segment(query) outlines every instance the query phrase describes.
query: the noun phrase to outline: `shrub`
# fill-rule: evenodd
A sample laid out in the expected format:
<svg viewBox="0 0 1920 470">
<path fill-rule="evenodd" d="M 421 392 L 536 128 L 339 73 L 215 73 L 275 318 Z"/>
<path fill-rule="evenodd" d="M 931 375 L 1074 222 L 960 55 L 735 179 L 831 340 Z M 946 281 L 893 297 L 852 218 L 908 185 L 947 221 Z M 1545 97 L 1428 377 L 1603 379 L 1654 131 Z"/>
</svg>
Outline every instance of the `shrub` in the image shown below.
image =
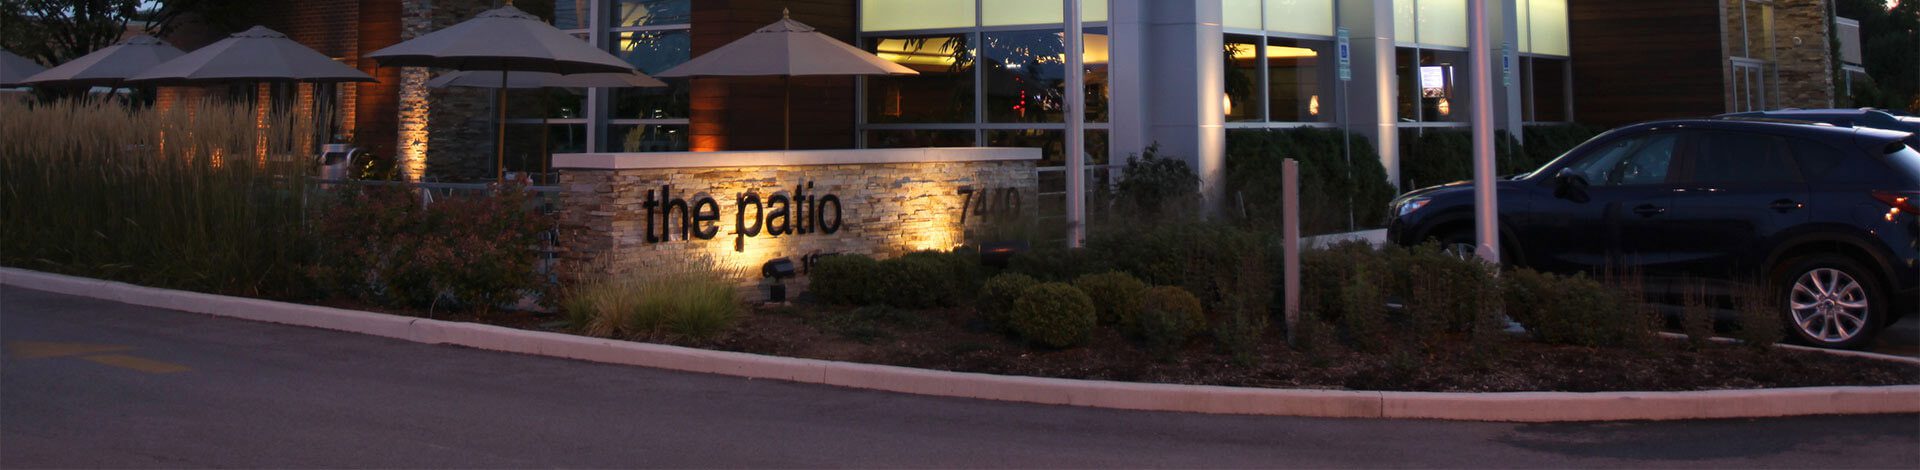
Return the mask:
<svg viewBox="0 0 1920 470">
<path fill-rule="evenodd" d="M 1152 285 L 1169 285 L 1183 287 L 1198 297 L 1209 310 L 1222 310 L 1231 302 L 1238 302 L 1247 309 L 1265 310 L 1271 302 L 1273 287 L 1272 267 L 1268 257 L 1269 246 L 1258 233 L 1228 225 L 1211 223 L 1177 223 L 1123 231 L 1108 231 L 1089 240 L 1087 249 L 1111 260 L 1114 267 Z"/>
<path fill-rule="evenodd" d="M 1065 349 L 1084 344 L 1097 324 L 1097 320 L 1092 301 L 1087 295 L 1065 283 L 1045 283 L 1031 287 L 1021 294 L 1015 302 L 1010 320 L 1013 330 L 1021 337 L 1050 348 Z"/>
<path fill-rule="evenodd" d="M 958 299 L 960 285 L 952 264 L 941 255 L 900 256 L 879 262 L 877 272 L 877 283 L 880 290 L 879 295 L 885 304 L 899 308 L 917 309 L 955 305 Z"/>
<path fill-rule="evenodd" d="M 985 282 L 979 292 L 976 307 L 990 328 L 998 330 L 1011 330 L 1010 320 L 1015 302 L 1023 293 L 1042 282 L 1032 277 L 1018 273 L 1006 273 L 992 277 Z"/>
<path fill-rule="evenodd" d="M 1399 249 L 1394 247 L 1378 250 L 1363 242 L 1346 242 L 1321 250 L 1309 250 L 1301 254 L 1301 270 L 1302 310 L 1316 313 L 1325 320 L 1338 323 L 1346 315 L 1348 302 L 1342 294 L 1353 280 L 1363 275 L 1373 277 L 1368 281 L 1377 286 L 1384 284 L 1396 277 L 1386 275 L 1394 265 L 1390 260 L 1390 253 Z M 1386 300 L 1383 296 L 1378 302 L 1384 304 Z"/>
<path fill-rule="evenodd" d="M 490 189 L 486 194 L 443 198 L 422 207 L 412 190 L 403 188 L 346 186 L 335 190 L 326 204 L 318 204 L 311 229 L 322 241 L 316 261 L 308 270 L 315 278 L 324 281 L 322 287 L 338 293 L 390 305 L 435 308 L 447 297 L 462 306 L 483 312 L 546 286 L 538 267 L 541 234 L 552 226 L 551 218 L 537 212 L 523 186 L 511 184 Z"/>
<path fill-rule="evenodd" d="M 1400 135 L 1402 168 L 1401 173 L 1401 188 L 1412 189 L 1471 179 L 1473 175 L 1472 139 L 1470 131 L 1446 129 L 1403 129 Z M 1520 144 L 1504 131 L 1497 131 L 1495 144 L 1496 158 L 1496 172 L 1503 175 L 1526 171 L 1533 168 L 1520 169 L 1526 164 L 1518 159 L 1523 150 Z"/>
<path fill-rule="evenodd" d="M 1527 126 L 1523 132 L 1525 143 L 1522 154 L 1523 158 L 1516 163 L 1516 172 L 1527 172 L 1535 170 L 1599 134 L 1601 130 L 1577 124 L 1548 126 Z"/>
<path fill-rule="evenodd" d="M 737 318 L 741 308 L 736 281 L 741 275 L 736 269 L 723 266 L 708 257 L 697 257 L 676 265 L 627 270 L 600 280 L 583 283 L 566 293 L 562 306 L 573 326 L 590 335 L 650 337 L 670 333 L 698 339 L 708 339 L 725 330 Z"/>
<path fill-rule="evenodd" d="M 822 302 L 831 304 L 852 305 L 870 305 L 882 302 L 885 286 L 880 263 L 867 256 L 855 254 L 842 254 L 819 258 L 809 269 L 808 276 L 810 280 L 809 291 Z"/>
<path fill-rule="evenodd" d="M 1199 193 L 1200 179 L 1183 160 L 1171 158 L 1161 158 L 1158 154 L 1158 145 L 1148 146 L 1141 155 L 1128 159 L 1116 188 L 1116 204 L 1123 210 L 1134 212 L 1141 215 L 1187 217 L 1202 204 Z"/>
<path fill-rule="evenodd" d="M 1355 348 L 1367 352 L 1384 352 L 1384 344 L 1387 327 L 1385 297 L 1379 287 L 1365 271 L 1361 270 L 1343 284 L 1339 295 L 1341 316 L 1339 317 L 1340 325 Z"/>
<path fill-rule="evenodd" d="M 1130 334 L 1142 340 L 1150 350 L 1164 353 L 1178 348 L 1195 335 L 1203 331 L 1207 325 L 1200 301 L 1186 290 L 1169 286 L 1157 286 L 1140 292 L 1137 307 L 1131 321 L 1125 323 Z"/>
<path fill-rule="evenodd" d="M 1142 296 L 1147 290 L 1147 285 L 1130 275 L 1115 270 L 1103 273 L 1084 275 L 1075 279 L 1073 285 L 1086 294 L 1093 300 L 1100 323 L 1107 325 L 1117 325 L 1134 315 L 1141 306 Z"/>
<path fill-rule="evenodd" d="M 1543 342 L 1594 347 L 1627 345 L 1639 341 L 1645 319 L 1623 304 L 1623 299 L 1598 282 L 1584 275 L 1564 276 L 1539 273 L 1526 268 L 1507 272 L 1502 288 L 1507 314 L 1524 325 L 1535 338 Z"/>
<path fill-rule="evenodd" d="M 1308 235 L 1347 231 L 1351 223 L 1354 228 L 1376 227 L 1384 222 L 1388 203 L 1396 194 L 1374 147 L 1364 136 L 1350 135 L 1351 161 L 1341 143 L 1341 131 L 1304 127 L 1284 130 L 1229 130 L 1226 153 L 1226 191 L 1232 204 L 1228 212 L 1259 230 L 1278 231 L 1282 188 L 1281 162 L 1289 157 L 1300 161 L 1301 199 L 1314 203 L 1301 205 L 1302 234 Z"/>
<path fill-rule="evenodd" d="M 1025 274 L 1049 282 L 1068 282 L 1083 275 L 1108 271 L 1112 270 L 1111 256 L 1086 249 L 1070 249 L 1055 247 L 1047 247 L 1017 254 L 1009 262 L 1009 271 Z"/>
<path fill-rule="evenodd" d="M 1784 306 L 1779 303 L 1779 299 L 1773 295 L 1777 290 L 1764 285 L 1745 285 L 1735 290 L 1735 307 L 1739 310 L 1738 326 L 1732 335 L 1755 352 L 1764 353 L 1771 351 L 1773 345 L 1783 338 L 1784 332 L 1780 312 L 1784 311 Z"/>
<path fill-rule="evenodd" d="M 1478 322 L 1493 309 L 1494 281 L 1490 267 L 1477 259 L 1463 259 L 1445 252 L 1436 244 L 1426 244 L 1407 251 L 1397 266 L 1405 277 L 1391 283 L 1396 286 L 1405 286 L 1395 297 L 1402 299 L 1410 331 L 1407 337 L 1428 347 L 1436 346 L 1450 332 L 1468 333 L 1487 322 Z"/>
<path fill-rule="evenodd" d="M 1231 356 L 1235 363 L 1245 366 L 1252 366 L 1258 361 L 1260 341 L 1265 335 L 1270 324 L 1268 312 L 1261 310 L 1257 310 L 1236 306 L 1229 306 L 1220 319 L 1214 326 L 1213 335 L 1220 349 Z"/>
</svg>

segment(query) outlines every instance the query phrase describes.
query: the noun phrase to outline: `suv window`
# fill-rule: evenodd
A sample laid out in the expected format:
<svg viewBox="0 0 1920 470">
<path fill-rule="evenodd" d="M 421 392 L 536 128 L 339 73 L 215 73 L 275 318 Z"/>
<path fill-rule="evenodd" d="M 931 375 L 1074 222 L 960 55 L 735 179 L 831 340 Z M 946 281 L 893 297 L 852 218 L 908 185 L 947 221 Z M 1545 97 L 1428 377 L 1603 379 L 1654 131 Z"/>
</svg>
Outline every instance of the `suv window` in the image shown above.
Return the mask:
<svg viewBox="0 0 1920 470">
<path fill-rule="evenodd" d="M 1669 132 L 1621 139 L 1593 152 L 1589 157 L 1567 167 L 1582 175 L 1594 186 L 1615 186 L 1662 183 L 1666 181 L 1678 139 L 1677 135 Z"/>
<path fill-rule="evenodd" d="M 1793 159 L 1798 166 L 1801 174 L 1806 180 L 1818 180 L 1824 176 L 1838 164 L 1847 155 L 1841 151 L 1831 146 L 1811 140 L 1802 138 L 1789 138 L 1793 154 Z"/>
<path fill-rule="evenodd" d="M 1787 151 L 1789 145 L 1777 136 L 1730 132 L 1706 132 L 1695 135 L 1690 182 L 1707 183 L 1788 183 L 1801 181 L 1799 168 Z"/>
</svg>

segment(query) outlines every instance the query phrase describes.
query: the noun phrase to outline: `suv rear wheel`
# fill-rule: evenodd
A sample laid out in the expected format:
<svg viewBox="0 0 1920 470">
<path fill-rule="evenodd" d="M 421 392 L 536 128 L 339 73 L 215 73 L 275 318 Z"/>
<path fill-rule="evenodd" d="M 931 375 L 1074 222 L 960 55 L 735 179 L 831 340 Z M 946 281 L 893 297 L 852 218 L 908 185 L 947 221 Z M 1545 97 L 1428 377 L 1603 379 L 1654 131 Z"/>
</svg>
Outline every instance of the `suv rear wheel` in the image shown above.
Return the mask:
<svg viewBox="0 0 1920 470">
<path fill-rule="evenodd" d="M 1874 273 L 1850 258 L 1832 254 L 1817 254 L 1789 260 L 1776 274 L 1776 285 L 1781 286 L 1782 319 L 1790 339 L 1802 344 L 1831 348 L 1858 349 L 1869 345 L 1884 322 L 1888 302 L 1885 290 Z"/>
</svg>

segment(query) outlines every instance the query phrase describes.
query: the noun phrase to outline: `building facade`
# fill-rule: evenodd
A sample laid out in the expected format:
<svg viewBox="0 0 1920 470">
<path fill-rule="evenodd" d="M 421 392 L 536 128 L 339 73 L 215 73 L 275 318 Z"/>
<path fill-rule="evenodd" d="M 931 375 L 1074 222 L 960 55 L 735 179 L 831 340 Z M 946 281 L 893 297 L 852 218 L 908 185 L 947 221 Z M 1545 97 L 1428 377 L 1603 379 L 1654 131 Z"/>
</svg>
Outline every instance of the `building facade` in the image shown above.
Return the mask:
<svg viewBox="0 0 1920 470">
<path fill-rule="evenodd" d="M 1514 131 L 1525 125 L 1576 122 L 1604 125 L 1752 109 L 1831 106 L 1835 81 L 1829 0 L 1497 0 L 1488 2 L 1495 49 L 1492 110 L 1470 109 L 1466 0 L 1082 0 L 1084 56 L 1086 159 L 1096 169 L 1153 147 L 1187 161 L 1209 181 L 1221 181 L 1228 130 L 1308 126 L 1345 129 L 1373 140 L 1392 181 L 1398 181 L 1398 140 L 1403 131 L 1465 128 L 1474 112 L 1492 112 L 1500 129 Z M 920 72 L 906 77 L 796 79 L 792 105 L 794 149 L 972 146 L 1039 147 L 1042 192 L 1063 190 L 1066 70 L 1062 0 L 520 0 L 514 4 L 652 74 L 663 71 L 779 19 L 782 9 L 824 33 Z M 353 143 L 401 160 L 411 177 L 438 180 L 481 179 L 492 175 L 492 90 L 426 90 L 431 71 L 379 68 L 359 55 L 456 22 L 497 4 L 497 0 L 292 0 L 268 25 L 382 79 L 333 93 Z M 662 89 L 510 90 L 507 170 L 540 173 L 553 153 L 754 150 L 780 147 L 781 87 L 771 78 L 673 79 Z M 1349 47 L 1343 62 L 1338 44 L 1344 36 Z"/>
</svg>

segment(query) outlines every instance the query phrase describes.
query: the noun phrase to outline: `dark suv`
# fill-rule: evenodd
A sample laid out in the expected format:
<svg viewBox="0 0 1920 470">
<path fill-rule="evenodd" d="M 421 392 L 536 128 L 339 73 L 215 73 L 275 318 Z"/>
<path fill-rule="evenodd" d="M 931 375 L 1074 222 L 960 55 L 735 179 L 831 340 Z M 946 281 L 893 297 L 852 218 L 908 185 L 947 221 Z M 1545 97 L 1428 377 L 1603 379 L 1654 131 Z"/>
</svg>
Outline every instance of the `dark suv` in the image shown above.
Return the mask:
<svg viewBox="0 0 1920 470">
<path fill-rule="evenodd" d="M 1634 270 L 1646 276 L 1650 295 L 1671 295 L 1686 283 L 1707 283 L 1720 290 L 1740 285 L 1774 285 L 1790 338 L 1816 346 L 1850 348 L 1866 346 L 1881 327 L 1920 308 L 1920 150 L 1920 139 L 1906 132 L 1773 121 L 1705 119 L 1646 123 L 1619 128 L 1596 137 L 1532 173 L 1501 179 L 1498 188 L 1503 263 L 1556 272 L 1601 272 L 1610 268 Z M 1408 245 L 1435 239 L 1451 246 L 1473 245 L 1471 185 L 1456 183 L 1409 192 L 1390 203 L 1389 240 Z"/>
</svg>

